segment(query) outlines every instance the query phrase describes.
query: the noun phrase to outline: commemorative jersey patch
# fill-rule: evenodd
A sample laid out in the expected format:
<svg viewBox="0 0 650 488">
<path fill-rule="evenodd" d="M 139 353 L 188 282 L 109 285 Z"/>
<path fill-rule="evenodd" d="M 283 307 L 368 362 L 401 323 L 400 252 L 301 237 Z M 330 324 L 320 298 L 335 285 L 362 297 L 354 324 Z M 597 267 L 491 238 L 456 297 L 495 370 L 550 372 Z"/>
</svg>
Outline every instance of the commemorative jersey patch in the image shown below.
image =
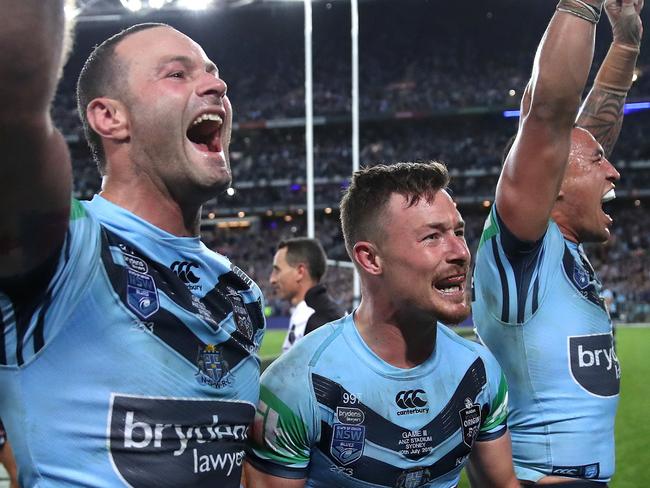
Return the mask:
<svg viewBox="0 0 650 488">
<path fill-rule="evenodd" d="M 592 335 L 572 336 L 568 337 L 568 352 L 571 374 L 577 384 L 592 395 L 607 397 L 618 395 L 620 388 L 620 364 L 613 343 L 613 337 L 611 333 L 605 333 Z"/>
<path fill-rule="evenodd" d="M 112 394 L 108 427 L 108 447 L 114 469 L 126 485 L 134 488 L 157 487 L 177 487 L 181 486 L 239 488 L 245 447 L 249 426 L 254 414 L 254 405 L 245 402 L 136 396 Z"/>
<path fill-rule="evenodd" d="M 231 384 L 231 373 L 228 363 L 223 357 L 221 350 L 216 345 L 208 344 L 203 348 L 199 348 L 197 360 L 198 369 L 196 376 L 199 383 L 208 385 L 217 388 L 222 388 Z"/>
<path fill-rule="evenodd" d="M 471 448 L 475 440 L 479 433 L 481 422 L 481 414 L 480 405 L 472 402 L 470 398 L 465 398 L 465 407 L 459 411 L 463 441 L 465 445 Z"/>
<path fill-rule="evenodd" d="M 333 427 L 330 453 L 341 465 L 346 466 L 358 460 L 362 457 L 365 442 L 366 430 L 365 426 L 361 425 L 350 425 L 335 423 Z"/>
<path fill-rule="evenodd" d="M 252 341 L 253 333 L 253 325 L 243 299 L 236 289 L 230 286 L 226 286 L 226 290 L 225 294 L 232 307 L 233 315 L 237 329 L 243 336 Z"/>
<path fill-rule="evenodd" d="M 159 302 L 157 289 L 154 281 L 151 276 L 137 272 L 130 268 L 127 268 L 127 285 L 126 289 L 127 303 L 132 310 L 139 316 L 144 319 L 148 318 L 159 310 Z"/>
</svg>

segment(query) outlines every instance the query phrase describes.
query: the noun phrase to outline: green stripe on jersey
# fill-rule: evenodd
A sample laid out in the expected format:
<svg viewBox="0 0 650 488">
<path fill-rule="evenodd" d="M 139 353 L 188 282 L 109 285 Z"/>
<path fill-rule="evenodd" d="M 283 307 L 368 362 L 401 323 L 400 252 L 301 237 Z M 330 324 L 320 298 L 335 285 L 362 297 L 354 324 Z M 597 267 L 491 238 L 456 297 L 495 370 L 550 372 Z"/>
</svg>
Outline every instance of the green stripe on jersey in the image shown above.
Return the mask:
<svg viewBox="0 0 650 488">
<path fill-rule="evenodd" d="M 495 236 L 499 233 L 499 229 L 493 209 L 491 210 L 488 218 L 485 223 L 478 247 L 480 249 L 484 242 L 490 239 Z"/>
<path fill-rule="evenodd" d="M 481 432 L 487 432 L 504 423 L 506 420 L 508 412 L 508 390 L 506 378 L 502 372 L 501 374 L 498 391 L 496 396 L 491 406 L 490 413 L 481 428 Z"/>
<path fill-rule="evenodd" d="M 256 415 L 256 424 L 261 421 L 263 428 L 263 445 L 259 446 L 259 438 L 255 439 L 254 451 L 258 456 L 278 462 L 284 465 L 291 465 L 305 467 L 309 464 L 311 446 L 309 445 L 307 428 L 299 416 L 294 413 L 288 406 L 266 387 L 262 385 L 260 391 L 260 400 Z"/>
<path fill-rule="evenodd" d="M 86 217 L 86 212 L 83 206 L 78 200 L 73 198 L 71 201 L 71 205 L 70 220 L 75 220 Z"/>
</svg>

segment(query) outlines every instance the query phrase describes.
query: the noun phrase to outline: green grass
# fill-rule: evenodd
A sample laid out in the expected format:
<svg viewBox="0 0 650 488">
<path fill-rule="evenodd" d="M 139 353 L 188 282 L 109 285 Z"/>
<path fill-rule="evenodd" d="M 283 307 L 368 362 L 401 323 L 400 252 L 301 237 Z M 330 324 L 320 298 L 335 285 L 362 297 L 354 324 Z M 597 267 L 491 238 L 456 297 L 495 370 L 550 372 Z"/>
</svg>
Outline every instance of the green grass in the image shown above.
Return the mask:
<svg viewBox="0 0 650 488">
<path fill-rule="evenodd" d="M 616 432 L 616 453 L 617 457 L 616 474 L 610 484 L 611 488 L 640 488 L 650 481 L 650 464 L 647 460 L 648 440 L 650 436 L 650 424 L 645 419 L 650 409 L 650 328 L 623 328 L 618 329 L 616 337 L 617 343 L 617 353 L 622 367 L 621 398 L 617 417 Z M 286 331 L 270 330 L 265 336 L 260 353 L 263 359 L 263 367 L 279 354 Z M 458 488 L 471 488 L 464 473 Z"/>
</svg>

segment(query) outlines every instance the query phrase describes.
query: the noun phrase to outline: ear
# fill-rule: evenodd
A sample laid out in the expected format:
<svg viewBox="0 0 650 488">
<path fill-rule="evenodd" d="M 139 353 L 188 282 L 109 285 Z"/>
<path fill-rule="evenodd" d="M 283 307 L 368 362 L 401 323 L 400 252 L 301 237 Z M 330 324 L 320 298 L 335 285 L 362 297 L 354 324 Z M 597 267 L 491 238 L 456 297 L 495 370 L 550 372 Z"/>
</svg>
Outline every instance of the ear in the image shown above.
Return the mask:
<svg viewBox="0 0 650 488">
<path fill-rule="evenodd" d="M 297 281 L 302 281 L 307 275 L 308 277 L 308 272 L 305 264 L 304 263 L 300 263 L 294 268 L 296 269 L 297 277 Z"/>
<path fill-rule="evenodd" d="M 127 113 L 123 104 L 116 100 L 102 97 L 92 100 L 89 104 L 86 111 L 89 125 L 100 137 L 120 142 L 127 140 L 130 135 Z"/>
<path fill-rule="evenodd" d="M 382 263 L 381 258 L 378 253 L 378 250 L 373 243 L 366 241 L 359 241 L 354 245 L 353 254 L 355 260 L 363 270 L 372 275 L 380 275 L 382 272 Z"/>
</svg>

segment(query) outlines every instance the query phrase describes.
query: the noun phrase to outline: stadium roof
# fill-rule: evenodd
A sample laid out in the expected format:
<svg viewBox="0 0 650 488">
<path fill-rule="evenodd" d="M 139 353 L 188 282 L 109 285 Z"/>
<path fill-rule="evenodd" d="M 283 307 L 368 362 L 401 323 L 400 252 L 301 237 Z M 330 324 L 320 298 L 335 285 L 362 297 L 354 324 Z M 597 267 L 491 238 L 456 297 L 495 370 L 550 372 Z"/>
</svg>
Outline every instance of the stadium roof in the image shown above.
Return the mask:
<svg viewBox="0 0 650 488">
<path fill-rule="evenodd" d="M 246 6 L 285 2 L 298 3 L 304 0 L 77 0 L 77 21 L 82 22 L 95 22 L 121 20 L 134 15 L 145 15 L 151 13 L 172 14 L 181 14 L 199 10 L 212 10 L 226 8 L 234 8 Z M 332 2 L 341 0 L 328 0 Z"/>
</svg>

